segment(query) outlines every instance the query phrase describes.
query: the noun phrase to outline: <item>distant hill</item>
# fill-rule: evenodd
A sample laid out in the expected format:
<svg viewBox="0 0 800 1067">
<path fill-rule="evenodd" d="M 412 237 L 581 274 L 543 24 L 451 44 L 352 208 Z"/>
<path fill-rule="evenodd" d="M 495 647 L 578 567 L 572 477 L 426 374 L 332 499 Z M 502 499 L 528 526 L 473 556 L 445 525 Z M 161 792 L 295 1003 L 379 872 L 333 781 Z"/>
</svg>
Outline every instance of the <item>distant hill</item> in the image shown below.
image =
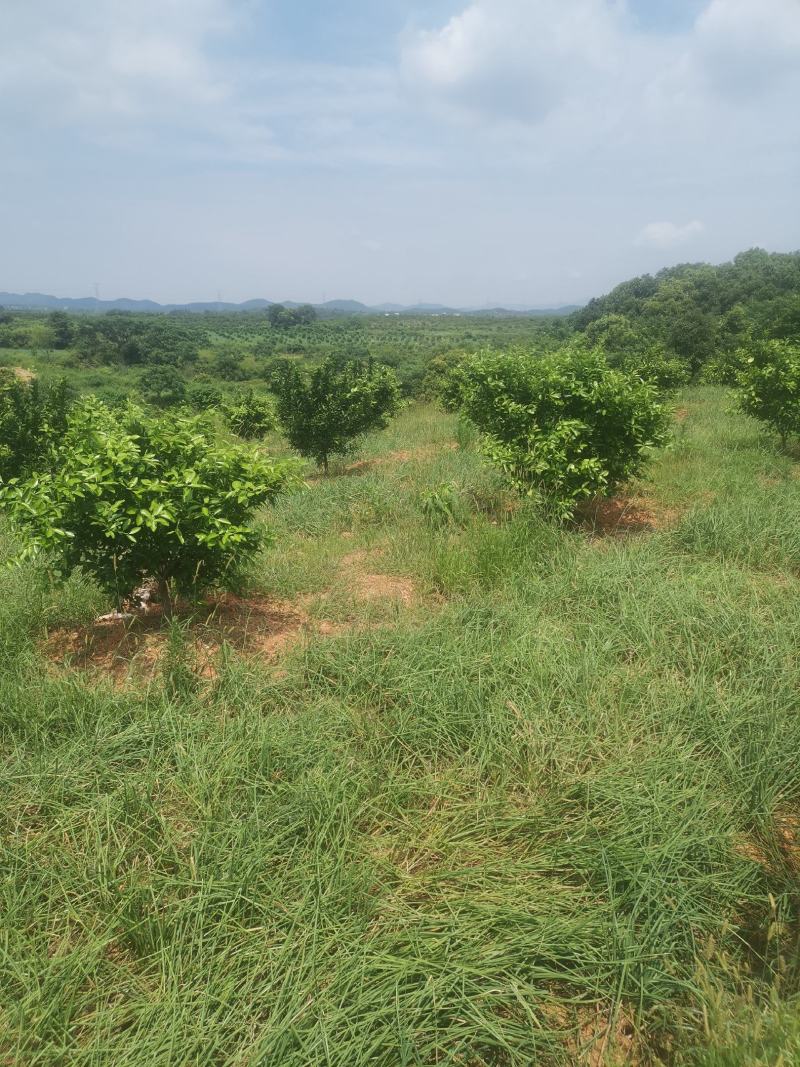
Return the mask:
<svg viewBox="0 0 800 1067">
<path fill-rule="evenodd" d="M 358 301 L 343 299 L 329 301 L 317 306 L 323 310 L 335 311 L 348 313 L 359 314 L 370 313 L 373 309 Z"/>
<path fill-rule="evenodd" d="M 238 303 L 219 301 L 194 302 L 179 304 L 163 304 L 150 300 L 135 300 L 127 298 L 104 300 L 93 297 L 69 298 L 35 292 L 21 294 L 0 291 L 0 306 L 16 309 L 53 310 L 92 313 L 119 311 L 150 313 L 183 312 L 195 313 L 254 312 L 265 310 L 277 302 L 261 298 L 253 299 Z M 314 306 L 324 314 L 370 315 L 374 314 L 446 315 L 529 316 L 567 315 L 577 310 L 577 306 L 537 309 L 529 309 L 516 306 L 509 308 L 453 308 L 438 304 L 403 305 L 391 303 L 369 306 L 359 301 L 346 299 L 335 299 Z M 297 301 L 281 301 L 287 307 L 300 307 Z"/>
</svg>

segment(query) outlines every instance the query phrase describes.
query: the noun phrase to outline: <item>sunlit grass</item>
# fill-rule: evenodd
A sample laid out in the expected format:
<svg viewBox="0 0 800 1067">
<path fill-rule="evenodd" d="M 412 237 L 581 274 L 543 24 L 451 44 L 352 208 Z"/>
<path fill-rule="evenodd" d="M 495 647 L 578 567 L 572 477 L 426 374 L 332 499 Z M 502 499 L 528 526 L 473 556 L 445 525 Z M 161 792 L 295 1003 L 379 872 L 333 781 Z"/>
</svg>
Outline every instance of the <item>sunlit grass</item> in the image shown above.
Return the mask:
<svg viewBox="0 0 800 1067">
<path fill-rule="evenodd" d="M 793 464 L 716 390 L 697 388 L 678 401 L 686 416 L 635 492 L 668 516 L 655 532 L 597 538 L 581 527 L 556 528 L 508 496 L 475 450 L 456 448 L 456 421 L 425 406 L 412 407 L 349 462 L 363 465 L 311 484 L 263 516 L 275 536 L 251 578 L 255 589 L 302 603 L 341 628 L 294 645 L 277 666 L 224 652 L 215 681 L 199 686 L 186 674 L 176 629 L 162 676 L 139 690 L 47 665 L 35 647 L 46 625 L 76 625 L 103 608 L 97 593 L 77 577 L 64 592 L 49 590 L 33 570 L 0 572 L 0 726 L 4 757 L 0 899 L 0 1051 L 10 1063 L 45 1065 L 245 1064 L 294 1065 L 573 1064 L 604 1049 L 607 1062 L 682 1063 L 715 1067 L 796 1062 L 800 787 L 798 493 Z M 362 599 L 356 586 L 365 571 L 409 580 L 414 595 L 403 602 Z M 447 485 L 463 504 L 455 522 L 431 524 L 421 503 L 425 491 Z"/>
</svg>

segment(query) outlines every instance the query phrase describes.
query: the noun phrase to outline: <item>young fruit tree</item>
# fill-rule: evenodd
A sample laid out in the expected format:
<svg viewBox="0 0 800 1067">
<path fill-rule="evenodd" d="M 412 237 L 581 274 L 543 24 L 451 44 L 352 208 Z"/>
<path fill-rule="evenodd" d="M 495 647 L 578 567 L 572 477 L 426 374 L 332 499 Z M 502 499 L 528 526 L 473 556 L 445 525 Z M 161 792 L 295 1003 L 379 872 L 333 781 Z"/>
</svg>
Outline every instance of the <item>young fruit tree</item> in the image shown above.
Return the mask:
<svg viewBox="0 0 800 1067">
<path fill-rule="evenodd" d="M 45 471 L 9 483 L 0 489 L 0 504 L 27 535 L 23 556 L 44 552 L 63 576 L 79 565 L 115 596 L 118 607 L 144 582 L 156 581 L 167 614 L 175 594 L 195 595 L 210 587 L 230 587 L 265 538 L 251 523 L 258 508 L 275 497 L 291 478 L 289 466 L 276 464 L 246 447 L 225 445 L 213 439 L 197 416 L 150 417 L 136 407 L 115 413 L 91 397 L 74 408 L 54 463 Z"/>
<path fill-rule="evenodd" d="M 752 341 L 740 358 L 740 368 L 736 377 L 739 391 L 739 405 L 744 412 L 762 421 L 779 434 L 784 448 L 789 437 L 800 435 L 800 346 L 785 340 Z"/>
<path fill-rule="evenodd" d="M 670 417 L 653 384 L 609 367 L 602 353 L 567 348 L 543 357 L 520 349 L 480 352 L 467 363 L 464 372 L 463 403 L 465 413 L 484 435 L 484 449 L 516 490 L 539 500 L 561 518 L 570 518 L 579 502 L 606 492 L 640 472 L 649 447 L 663 442 Z"/>
<path fill-rule="evenodd" d="M 3 373 L 0 377 L 0 484 L 44 464 L 53 445 L 61 439 L 66 427 L 69 402 L 65 380 L 49 388 L 40 386 L 37 380 L 22 381 L 12 373 Z"/>
<path fill-rule="evenodd" d="M 276 416 L 274 404 L 270 397 L 256 393 L 253 389 L 249 389 L 223 406 L 223 412 L 230 429 L 239 436 L 249 440 L 262 438 L 276 426 Z"/>
<path fill-rule="evenodd" d="M 278 416 L 284 432 L 290 443 L 301 455 L 314 459 L 327 474 L 330 456 L 349 453 L 361 437 L 368 432 L 384 428 L 398 409 L 400 401 L 399 385 L 394 372 L 390 368 L 356 361 L 339 362 L 329 359 L 308 373 L 304 373 L 294 363 L 283 366 L 272 382 L 277 398 Z"/>
</svg>

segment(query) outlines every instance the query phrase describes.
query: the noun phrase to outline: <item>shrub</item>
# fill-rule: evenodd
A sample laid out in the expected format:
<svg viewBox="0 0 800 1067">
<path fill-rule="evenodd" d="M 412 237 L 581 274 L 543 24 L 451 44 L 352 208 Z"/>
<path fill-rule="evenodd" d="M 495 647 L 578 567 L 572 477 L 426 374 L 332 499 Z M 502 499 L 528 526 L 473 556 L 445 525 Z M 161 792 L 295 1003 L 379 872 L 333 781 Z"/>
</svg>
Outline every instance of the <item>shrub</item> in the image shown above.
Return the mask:
<svg viewBox="0 0 800 1067">
<path fill-rule="evenodd" d="M 139 384 L 144 399 L 150 404 L 159 408 L 167 408 L 176 406 L 184 402 L 186 398 L 186 386 L 180 371 L 175 367 L 165 364 L 157 364 L 149 367 L 140 375 Z"/>
<path fill-rule="evenodd" d="M 637 353 L 625 356 L 617 360 L 609 359 L 609 364 L 629 375 L 637 376 L 654 385 L 663 392 L 669 392 L 689 383 L 691 376 L 691 369 L 687 361 L 678 356 L 670 355 L 661 344 L 656 343 Z"/>
<path fill-rule="evenodd" d="M 79 564 L 121 603 L 145 580 L 157 580 L 168 608 L 172 591 L 195 594 L 210 586 L 229 586 L 262 542 L 262 535 L 250 524 L 257 509 L 275 497 L 287 482 L 289 470 L 241 446 L 226 446 L 212 439 L 197 416 L 150 417 L 134 406 L 116 414 L 92 397 L 74 408 L 53 468 L 0 489 L 0 501 L 28 535 L 25 556 L 41 551 L 51 554 L 58 572 L 66 576 Z"/>
<path fill-rule="evenodd" d="M 36 379 L 26 383 L 8 372 L 0 374 L 0 482 L 20 476 L 43 462 L 54 442 L 60 439 L 65 430 L 69 405 L 66 382 L 62 381 L 49 389 L 41 387 Z"/>
<path fill-rule="evenodd" d="M 355 361 L 339 362 L 329 359 L 306 375 L 295 365 L 286 362 L 276 374 L 273 384 L 277 397 L 277 407 L 280 423 L 291 445 L 302 455 L 314 459 L 327 473 L 330 455 L 344 455 L 352 450 L 359 438 L 371 431 L 384 428 L 399 406 L 400 398 L 397 378 L 390 368 Z"/>
<path fill-rule="evenodd" d="M 788 437 L 800 434 L 800 346 L 785 340 L 765 340 L 751 342 L 737 377 L 740 407 L 746 413 L 764 422 L 780 435 L 782 443 L 786 444 Z"/>
<path fill-rule="evenodd" d="M 191 383 L 186 389 L 186 401 L 195 410 L 201 412 L 207 412 L 212 409 L 218 408 L 222 403 L 222 390 L 210 380 L 199 379 Z"/>
<path fill-rule="evenodd" d="M 426 370 L 423 382 L 423 395 L 437 400 L 446 412 L 455 412 L 461 407 L 464 382 L 464 369 L 468 356 L 464 351 L 455 350 L 437 356 L 431 359 Z"/>
<path fill-rule="evenodd" d="M 505 352 L 485 351 L 475 356 L 467 366 L 463 408 L 484 435 L 484 448 L 516 490 L 541 500 L 562 517 L 570 516 L 578 502 L 609 490 L 636 474 L 643 465 L 647 447 L 665 439 L 669 416 L 652 384 L 609 367 L 601 353 L 568 348 L 542 358 L 520 349 Z"/>
<path fill-rule="evenodd" d="M 700 382 L 707 384 L 734 386 L 738 383 L 739 375 L 745 367 L 747 362 L 747 352 L 741 349 L 735 350 L 720 349 L 702 367 L 698 377 Z"/>
<path fill-rule="evenodd" d="M 250 388 L 224 407 L 224 414 L 232 431 L 244 439 L 255 439 L 262 438 L 277 425 L 275 407 L 270 397 L 263 394 L 257 394 Z"/>
</svg>

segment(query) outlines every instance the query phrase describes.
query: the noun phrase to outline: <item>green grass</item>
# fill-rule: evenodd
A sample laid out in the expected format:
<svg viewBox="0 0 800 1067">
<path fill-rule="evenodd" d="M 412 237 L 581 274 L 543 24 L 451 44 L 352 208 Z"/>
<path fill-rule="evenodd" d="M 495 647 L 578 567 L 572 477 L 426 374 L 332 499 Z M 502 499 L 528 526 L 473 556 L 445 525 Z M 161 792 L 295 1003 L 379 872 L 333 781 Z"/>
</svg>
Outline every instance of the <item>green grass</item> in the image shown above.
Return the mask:
<svg viewBox="0 0 800 1067">
<path fill-rule="evenodd" d="M 475 450 L 454 448 L 455 421 L 421 405 L 407 409 L 388 432 L 367 442 L 360 467 L 312 483 L 264 516 L 276 535 L 251 576 L 255 590 L 304 602 L 315 617 L 339 622 L 335 635 L 310 637 L 274 667 L 224 650 L 214 684 L 196 686 L 183 668 L 177 630 L 163 675 L 137 689 L 47 666 L 35 645 L 46 626 L 77 625 L 103 607 L 96 591 L 78 578 L 65 591 L 49 590 L 32 570 L 0 574 L 0 726 L 3 754 L 0 907 L 0 1059 L 23 1065 L 435 1065 L 542 1065 L 606 1061 L 728 1067 L 800 1063 L 798 973 L 800 816 L 800 530 L 797 467 L 748 421 L 729 412 L 724 391 L 696 388 L 679 400 L 687 416 L 634 492 L 671 520 L 652 533 L 598 539 L 582 528 L 557 529 L 509 498 Z M 413 581 L 411 603 L 360 598 L 354 567 Z M 425 517 L 424 494 L 446 485 L 461 503 L 456 521 L 438 526 Z"/>
</svg>

